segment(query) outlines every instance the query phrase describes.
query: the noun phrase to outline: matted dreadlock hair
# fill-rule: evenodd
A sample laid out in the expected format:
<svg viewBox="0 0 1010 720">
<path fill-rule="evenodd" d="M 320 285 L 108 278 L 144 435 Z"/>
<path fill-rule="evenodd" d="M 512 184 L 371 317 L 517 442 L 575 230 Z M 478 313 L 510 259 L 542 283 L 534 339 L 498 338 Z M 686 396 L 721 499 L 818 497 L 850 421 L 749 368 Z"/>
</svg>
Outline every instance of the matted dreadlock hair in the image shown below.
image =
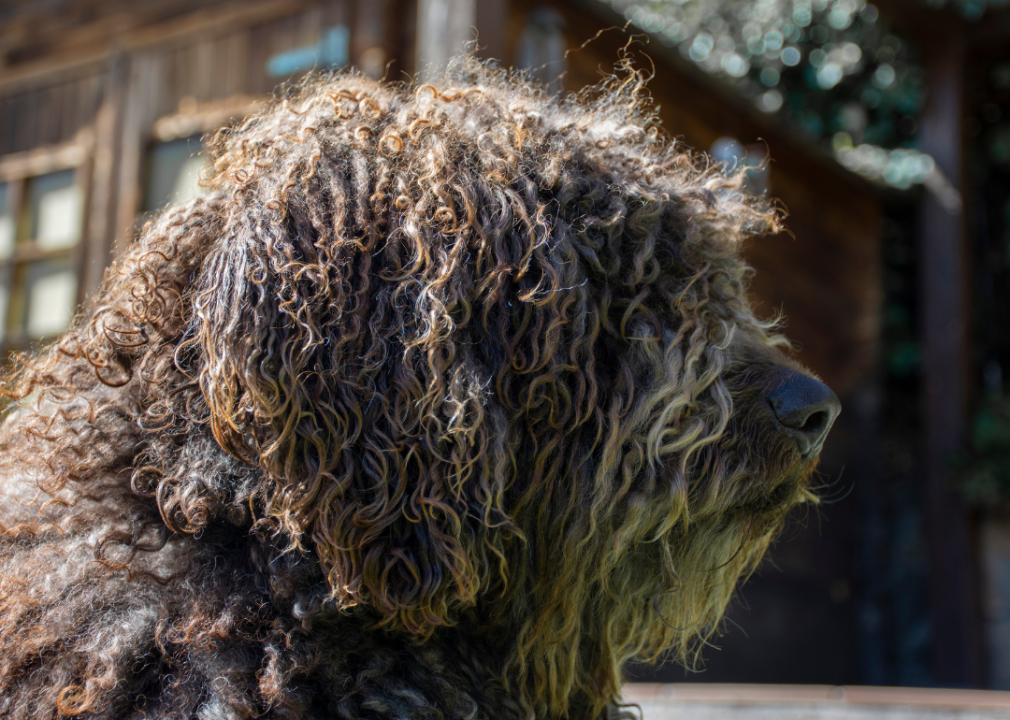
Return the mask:
<svg viewBox="0 0 1010 720">
<path fill-rule="evenodd" d="M 317 78 L 208 143 L 214 162 L 206 195 L 151 219 L 71 329 L 48 349 L 22 359 L 6 390 L 17 401 L 1 430 L 0 715 L 6 718 L 506 718 L 603 717 L 619 696 L 621 662 L 673 652 L 685 662 L 715 629 L 739 578 L 752 571 L 791 506 L 806 499 L 812 465 L 769 420 L 762 396 L 783 363 L 782 340 L 749 309 L 741 241 L 780 227 L 767 201 L 741 191 L 741 179 L 664 137 L 634 71 L 577 97 L 556 98 L 500 71 L 463 60 L 443 84 L 399 87 L 347 73 Z"/>
</svg>

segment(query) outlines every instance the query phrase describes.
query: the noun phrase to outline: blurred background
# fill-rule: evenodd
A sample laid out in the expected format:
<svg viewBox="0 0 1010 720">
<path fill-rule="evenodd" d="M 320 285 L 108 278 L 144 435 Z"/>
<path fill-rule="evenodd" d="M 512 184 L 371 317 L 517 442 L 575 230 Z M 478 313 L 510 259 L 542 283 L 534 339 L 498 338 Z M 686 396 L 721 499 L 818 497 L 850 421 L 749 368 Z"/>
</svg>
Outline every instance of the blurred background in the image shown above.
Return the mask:
<svg viewBox="0 0 1010 720">
<path fill-rule="evenodd" d="M 638 66 L 655 72 L 650 87 L 668 133 L 730 165 L 747 165 L 751 191 L 777 197 L 788 210 L 790 232 L 755 242 L 746 250 L 756 272 L 752 291 L 764 314 L 783 310 L 803 360 L 837 391 L 845 408 L 824 452 L 821 473 L 823 504 L 798 516 L 734 605 L 724 635 L 709 649 L 700 674 L 670 666 L 630 669 L 636 678 L 668 681 L 857 684 L 1010 689 L 1010 406 L 1002 378 L 1010 359 L 1010 8 L 995 0 L 558 0 L 5 0 L 0 6 L 0 353 L 21 350 L 58 334 L 148 213 L 199 192 L 201 136 L 254 110 L 279 86 L 312 70 L 349 66 L 393 80 L 432 75 L 477 35 L 480 55 L 526 71 L 557 93 L 576 91 L 612 69 L 627 44 Z"/>
</svg>

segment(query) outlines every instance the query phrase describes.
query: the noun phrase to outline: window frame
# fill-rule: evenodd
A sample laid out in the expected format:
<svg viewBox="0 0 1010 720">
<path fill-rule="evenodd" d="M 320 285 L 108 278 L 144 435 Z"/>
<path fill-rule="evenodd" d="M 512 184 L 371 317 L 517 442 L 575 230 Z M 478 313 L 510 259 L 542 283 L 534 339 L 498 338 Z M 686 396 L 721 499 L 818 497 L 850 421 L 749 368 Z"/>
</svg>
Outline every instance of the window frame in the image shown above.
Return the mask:
<svg viewBox="0 0 1010 720">
<path fill-rule="evenodd" d="M 72 270 L 77 281 L 74 293 L 73 318 L 77 313 L 84 298 L 84 269 L 88 255 L 94 140 L 91 131 L 81 131 L 71 142 L 36 148 L 24 152 L 0 156 L 0 183 L 7 185 L 7 206 L 13 217 L 14 222 L 11 255 L 0 260 L 0 274 L 10 272 L 9 297 L 3 320 L 3 333 L 0 337 L 0 356 L 5 359 L 11 351 L 21 351 L 54 340 L 60 334 L 51 334 L 39 337 L 30 335 L 24 326 L 12 332 L 8 327 L 14 290 L 14 279 L 18 267 L 53 259 L 69 257 Z M 29 222 L 28 194 L 30 183 L 34 178 L 68 170 L 73 172 L 73 185 L 81 191 L 81 214 L 78 240 L 72 247 L 45 249 L 38 247 L 38 238 L 22 239 L 24 224 Z"/>
</svg>

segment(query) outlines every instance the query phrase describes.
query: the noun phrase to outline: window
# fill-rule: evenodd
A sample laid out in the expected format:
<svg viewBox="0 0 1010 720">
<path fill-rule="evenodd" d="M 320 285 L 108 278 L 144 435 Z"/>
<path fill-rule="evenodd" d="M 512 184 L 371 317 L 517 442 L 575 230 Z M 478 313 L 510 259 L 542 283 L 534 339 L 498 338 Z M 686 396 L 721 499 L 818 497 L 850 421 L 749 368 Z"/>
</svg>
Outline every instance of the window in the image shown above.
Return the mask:
<svg viewBox="0 0 1010 720">
<path fill-rule="evenodd" d="M 33 175 L 11 172 L 0 174 L 0 342 L 6 347 L 23 345 L 33 340 L 53 337 L 66 329 L 72 319 L 77 300 L 78 280 L 75 268 L 84 225 L 84 196 L 74 168 L 65 168 Z"/>
<path fill-rule="evenodd" d="M 143 179 L 143 196 L 140 210 L 144 213 L 155 212 L 171 204 L 183 203 L 207 191 L 200 184 L 200 178 L 210 162 L 203 152 L 203 137 L 230 123 L 237 122 L 263 105 L 265 99 L 239 95 L 201 104 L 189 96 L 180 99 L 177 113 L 157 120 L 153 126 L 145 165 L 146 169 Z"/>
<path fill-rule="evenodd" d="M 239 120 L 263 106 L 266 99 L 239 95 L 226 98 L 202 103 L 188 96 L 179 100 L 179 113 L 161 118 L 151 128 L 150 142 L 147 152 L 140 210 L 145 213 L 156 212 L 169 205 L 186 202 L 208 191 L 199 182 L 209 162 L 203 151 L 203 137 L 222 126 Z"/>
<path fill-rule="evenodd" d="M 204 189 L 199 184 L 200 174 L 207 165 L 207 160 L 201 152 L 202 144 L 199 135 L 157 143 L 152 146 L 149 161 L 149 168 L 143 205 L 143 211 L 149 212 L 158 210 L 170 204 L 183 203 L 203 193 Z"/>
</svg>

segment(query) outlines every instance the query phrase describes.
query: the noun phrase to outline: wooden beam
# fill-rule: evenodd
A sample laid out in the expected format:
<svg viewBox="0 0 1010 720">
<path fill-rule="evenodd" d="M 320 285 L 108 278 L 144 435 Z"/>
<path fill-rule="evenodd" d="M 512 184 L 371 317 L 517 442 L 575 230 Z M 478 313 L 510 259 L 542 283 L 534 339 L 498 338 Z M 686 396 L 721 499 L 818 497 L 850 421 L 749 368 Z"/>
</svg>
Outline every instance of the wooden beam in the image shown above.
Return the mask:
<svg viewBox="0 0 1010 720">
<path fill-rule="evenodd" d="M 0 158 L 0 182 L 7 182 L 29 176 L 39 175 L 77 167 L 83 163 L 91 151 L 94 143 L 94 137 L 89 127 L 79 133 L 73 141 L 56 146 L 45 146 L 22 152 L 10 154 Z"/>
<path fill-rule="evenodd" d="M 932 192 L 923 195 L 919 218 L 920 295 L 926 405 L 924 448 L 926 525 L 930 555 L 930 582 L 934 681 L 943 686 L 981 687 L 983 683 L 981 628 L 979 620 L 977 576 L 968 514 L 950 480 L 948 468 L 951 455 L 960 450 L 964 438 L 969 392 L 970 362 L 968 319 L 968 257 L 965 216 L 961 205 Z M 963 118 L 965 58 L 964 34 L 954 32 L 944 43 L 934 45 L 925 59 L 929 96 L 920 122 L 920 149 L 932 155 L 955 189 L 964 190 Z"/>
<path fill-rule="evenodd" d="M 190 107 L 174 115 L 161 117 L 154 122 L 151 131 L 153 138 L 160 142 L 164 142 L 212 132 L 229 122 L 246 117 L 265 108 L 271 101 L 270 96 L 254 96 L 239 94 L 203 103 L 195 103 Z"/>
<path fill-rule="evenodd" d="M 129 71 L 125 81 L 125 98 L 123 110 L 122 125 L 118 142 L 117 184 L 115 193 L 113 257 L 121 257 L 135 237 L 139 210 L 141 205 L 142 171 L 148 130 L 155 120 L 150 115 L 150 97 L 162 90 L 157 71 L 157 59 L 147 52 L 130 55 Z"/>
<path fill-rule="evenodd" d="M 116 227 L 114 190 L 116 186 L 119 161 L 125 86 L 128 60 L 124 53 L 114 53 L 110 59 L 102 101 L 95 122 L 96 141 L 93 160 L 89 220 L 82 243 L 84 247 L 83 272 L 77 273 L 81 280 L 79 291 L 80 297 L 89 297 L 100 286 L 106 267 L 110 261 Z"/>
<path fill-rule="evenodd" d="M 92 42 L 74 44 L 70 41 L 61 51 L 18 67 L 4 68 L 0 84 L 0 91 L 6 92 L 19 87 L 37 85 L 72 71 L 82 71 L 107 62 L 110 48 L 115 46 L 124 51 L 138 50 L 175 41 L 191 41 L 196 34 L 211 33 L 266 23 L 295 14 L 313 5 L 312 0 L 266 0 L 254 3 L 233 2 L 223 6 L 210 8 L 187 14 L 171 20 L 129 29 L 106 37 L 95 38 Z"/>
<path fill-rule="evenodd" d="M 416 71 L 417 23 L 418 17 L 417 0 L 389 0 L 391 21 L 386 23 L 386 45 L 390 61 L 386 74 L 387 79 L 398 81 L 407 80 L 413 77 Z"/>
</svg>

